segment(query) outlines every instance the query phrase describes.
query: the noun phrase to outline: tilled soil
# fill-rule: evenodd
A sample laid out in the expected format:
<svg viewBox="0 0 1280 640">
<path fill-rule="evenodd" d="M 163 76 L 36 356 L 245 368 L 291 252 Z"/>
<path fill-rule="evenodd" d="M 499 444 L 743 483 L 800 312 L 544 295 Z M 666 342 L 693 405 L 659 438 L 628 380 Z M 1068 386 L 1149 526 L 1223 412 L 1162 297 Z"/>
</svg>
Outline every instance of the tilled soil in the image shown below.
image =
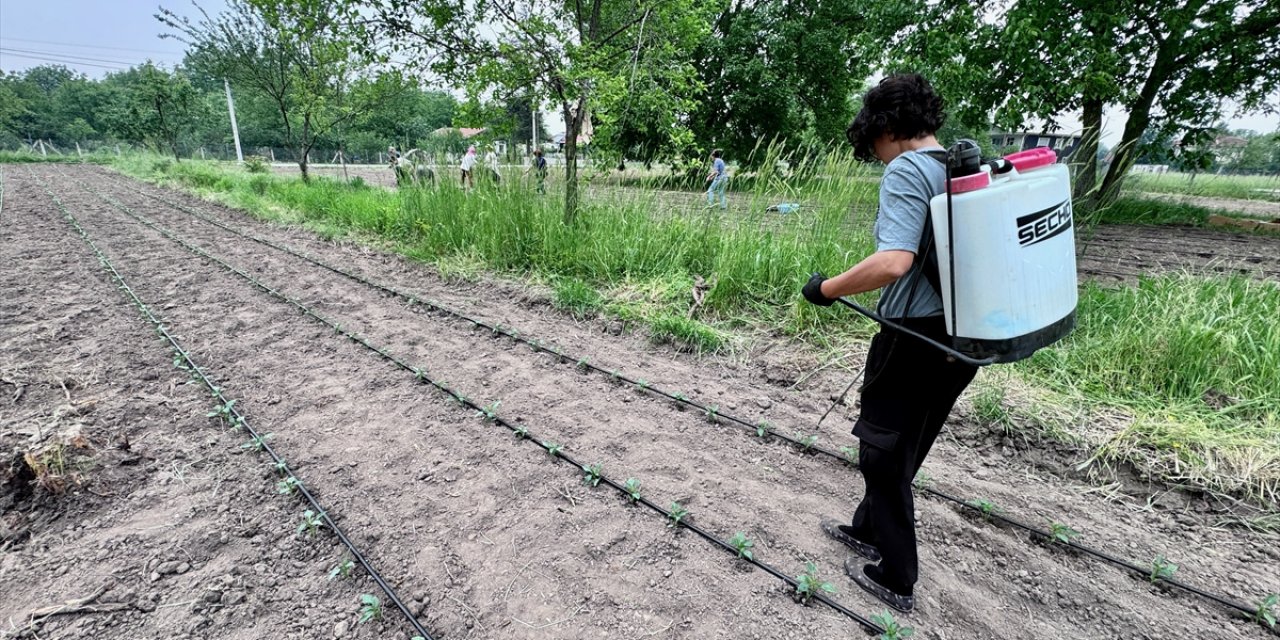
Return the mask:
<svg viewBox="0 0 1280 640">
<path fill-rule="evenodd" d="M 86 489 L 56 497 L 39 490 L 4 507 L 30 522 L 30 537 L 12 540 L 0 564 L 0 616 L 20 627 L 34 609 L 91 594 L 95 576 L 112 586 L 98 601 L 131 605 L 115 612 L 62 615 L 42 623 L 41 637 L 405 637 L 410 627 L 388 606 L 384 621 L 358 625 L 358 594 L 378 592 L 365 575 L 330 582 L 325 574 L 344 554 L 330 535 L 297 535 L 302 504 L 277 492 L 266 458 L 239 447 L 244 438 L 207 420 L 208 397 L 172 368 L 171 356 L 105 276 L 40 185 L 49 184 L 135 290 L 279 451 L 436 638 L 841 637 L 860 634 L 858 624 L 820 605 L 797 607 L 785 584 L 602 488 L 584 487 L 581 472 L 493 425 L 374 354 L 129 216 L 126 208 L 362 336 L 366 340 L 509 418 L 617 479 L 640 478 L 646 498 L 687 505 L 693 522 L 726 539 L 739 530 L 754 540 L 757 558 L 795 576 L 808 560 L 840 591 L 834 599 L 864 616 L 885 609 L 843 576 L 844 549 L 817 529 L 822 515 L 847 517 L 862 488 L 856 470 L 781 444 L 765 442 L 637 389 L 622 387 L 460 321 L 415 306 L 197 219 L 152 194 L 363 275 L 477 317 L 746 418 L 768 420 L 784 433 L 808 432 L 844 375 L 819 373 L 798 389 L 790 385 L 809 363 L 803 355 L 742 363 L 683 355 L 617 331 L 613 322 L 573 322 L 521 289 L 498 282 L 460 283 L 443 280 L 420 264 L 353 244 L 330 242 L 90 167 L 4 167 L 4 378 L 54 381 L 76 367 L 98 367 L 82 392 L 107 399 L 78 418 L 97 442 L 131 442 L 124 458 L 144 447 L 150 463 L 112 466 L 112 454 L 84 473 Z M 1252 638 L 1268 634 L 1207 600 L 1163 590 L 1111 567 L 1028 539 L 943 501 L 918 500 L 922 565 L 918 612 L 904 617 L 921 638 Z M 1275 539 L 1219 525 L 1221 505 L 1206 499 L 1159 492 L 1153 500 L 1110 497 L 1018 454 L 1022 444 L 957 420 L 925 467 L 940 489 L 991 500 L 1026 522 L 1069 522 L 1088 544 L 1142 564 L 1161 553 L 1180 565 L 1179 578 L 1250 604 L 1280 589 Z M 57 385 L 30 383 L 24 395 L 0 398 L 0 425 L 26 425 L 31 411 L 52 415 L 64 399 Z M 856 446 L 846 419 L 827 421 L 819 436 L 827 447 Z M 21 434 L 0 433 L 6 448 L 22 446 Z"/>
</svg>

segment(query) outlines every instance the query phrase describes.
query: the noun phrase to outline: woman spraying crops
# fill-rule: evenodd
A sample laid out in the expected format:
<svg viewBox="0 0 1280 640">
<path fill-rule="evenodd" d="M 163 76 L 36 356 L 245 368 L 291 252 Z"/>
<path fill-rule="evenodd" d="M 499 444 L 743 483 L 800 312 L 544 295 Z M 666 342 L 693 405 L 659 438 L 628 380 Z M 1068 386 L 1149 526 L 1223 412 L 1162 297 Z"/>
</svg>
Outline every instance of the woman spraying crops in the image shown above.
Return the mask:
<svg viewBox="0 0 1280 640">
<path fill-rule="evenodd" d="M 914 607 L 913 588 L 919 574 L 911 484 L 957 399 L 976 374 L 976 367 L 956 361 L 940 350 L 886 326 L 872 340 L 866 362 L 866 380 L 861 389 L 861 412 L 852 433 L 860 439 L 859 464 L 866 490 L 849 524 L 824 519 L 822 529 L 871 563 L 867 564 L 849 557 L 844 570 L 861 587 L 897 610 L 909 613 Z M 803 296 L 813 304 L 829 306 L 839 297 L 882 289 L 878 313 L 943 344 L 949 344 L 940 294 L 929 281 L 938 268 L 915 258 L 928 248 L 920 245 L 926 230 L 930 199 L 945 190 L 946 169 L 938 154 L 944 153 L 934 134 L 945 122 L 942 100 L 920 74 L 891 75 L 865 94 L 862 109 L 846 132 L 858 158 L 886 163 L 874 232 L 877 250 L 843 273 L 830 279 L 815 273 L 803 288 Z"/>
</svg>

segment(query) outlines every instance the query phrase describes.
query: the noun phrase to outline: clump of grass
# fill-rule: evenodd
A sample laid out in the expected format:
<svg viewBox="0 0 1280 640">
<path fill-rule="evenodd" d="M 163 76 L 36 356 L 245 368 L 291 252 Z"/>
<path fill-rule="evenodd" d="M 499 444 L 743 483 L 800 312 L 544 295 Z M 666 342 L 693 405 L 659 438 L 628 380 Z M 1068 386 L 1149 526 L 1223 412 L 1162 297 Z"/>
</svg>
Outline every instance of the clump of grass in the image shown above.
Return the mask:
<svg viewBox="0 0 1280 640">
<path fill-rule="evenodd" d="M 668 342 L 703 353 L 716 351 L 726 343 L 726 338 L 722 333 L 704 323 L 677 315 L 664 313 L 651 318 L 648 323 L 654 340 L 660 342 Z"/>
<path fill-rule="evenodd" d="M 1146 192 L 1165 193 L 1212 197 L 1280 201 L 1280 181 L 1273 176 L 1251 176 L 1175 173 L 1163 174 L 1135 174 L 1127 178 L 1123 188 L 1127 192 Z"/>
<path fill-rule="evenodd" d="M 560 279 L 553 284 L 553 303 L 556 307 L 569 312 L 576 317 L 583 318 L 591 316 L 602 310 L 604 306 L 604 299 L 594 288 L 576 279 Z"/>
<path fill-rule="evenodd" d="M 1190 204 L 1130 196 L 1123 196 L 1113 203 L 1094 212 L 1086 218 L 1085 223 L 1104 224 L 1171 225 L 1204 226 L 1212 212 L 1207 208 Z"/>
</svg>

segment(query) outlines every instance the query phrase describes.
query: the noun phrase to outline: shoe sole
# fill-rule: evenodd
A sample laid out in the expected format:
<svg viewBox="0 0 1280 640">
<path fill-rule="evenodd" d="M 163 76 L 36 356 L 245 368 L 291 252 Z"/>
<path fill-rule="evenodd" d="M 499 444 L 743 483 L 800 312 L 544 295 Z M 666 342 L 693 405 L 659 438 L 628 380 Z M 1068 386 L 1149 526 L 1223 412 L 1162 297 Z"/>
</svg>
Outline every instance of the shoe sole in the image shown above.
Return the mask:
<svg viewBox="0 0 1280 640">
<path fill-rule="evenodd" d="M 821 527 L 828 536 L 848 547 L 860 556 L 872 562 L 879 562 L 882 556 L 874 546 L 864 543 L 849 536 L 838 529 L 838 523 L 831 520 L 825 520 L 821 523 Z"/>
</svg>

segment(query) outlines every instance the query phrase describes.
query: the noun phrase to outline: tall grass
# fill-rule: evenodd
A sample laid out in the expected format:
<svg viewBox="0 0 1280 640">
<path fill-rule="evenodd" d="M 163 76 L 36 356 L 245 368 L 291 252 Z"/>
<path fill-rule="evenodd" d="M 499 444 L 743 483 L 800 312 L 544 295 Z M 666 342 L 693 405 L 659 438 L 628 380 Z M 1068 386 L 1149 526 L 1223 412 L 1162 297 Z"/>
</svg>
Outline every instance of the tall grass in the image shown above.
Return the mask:
<svg viewBox="0 0 1280 640">
<path fill-rule="evenodd" d="M 1132 174 L 1125 179 L 1124 190 L 1131 192 L 1148 192 L 1169 193 L 1211 197 L 1280 201 L 1280 175 L 1262 176 L 1250 176 L 1174 173 L 1163 174 Z"/>
</svg>

